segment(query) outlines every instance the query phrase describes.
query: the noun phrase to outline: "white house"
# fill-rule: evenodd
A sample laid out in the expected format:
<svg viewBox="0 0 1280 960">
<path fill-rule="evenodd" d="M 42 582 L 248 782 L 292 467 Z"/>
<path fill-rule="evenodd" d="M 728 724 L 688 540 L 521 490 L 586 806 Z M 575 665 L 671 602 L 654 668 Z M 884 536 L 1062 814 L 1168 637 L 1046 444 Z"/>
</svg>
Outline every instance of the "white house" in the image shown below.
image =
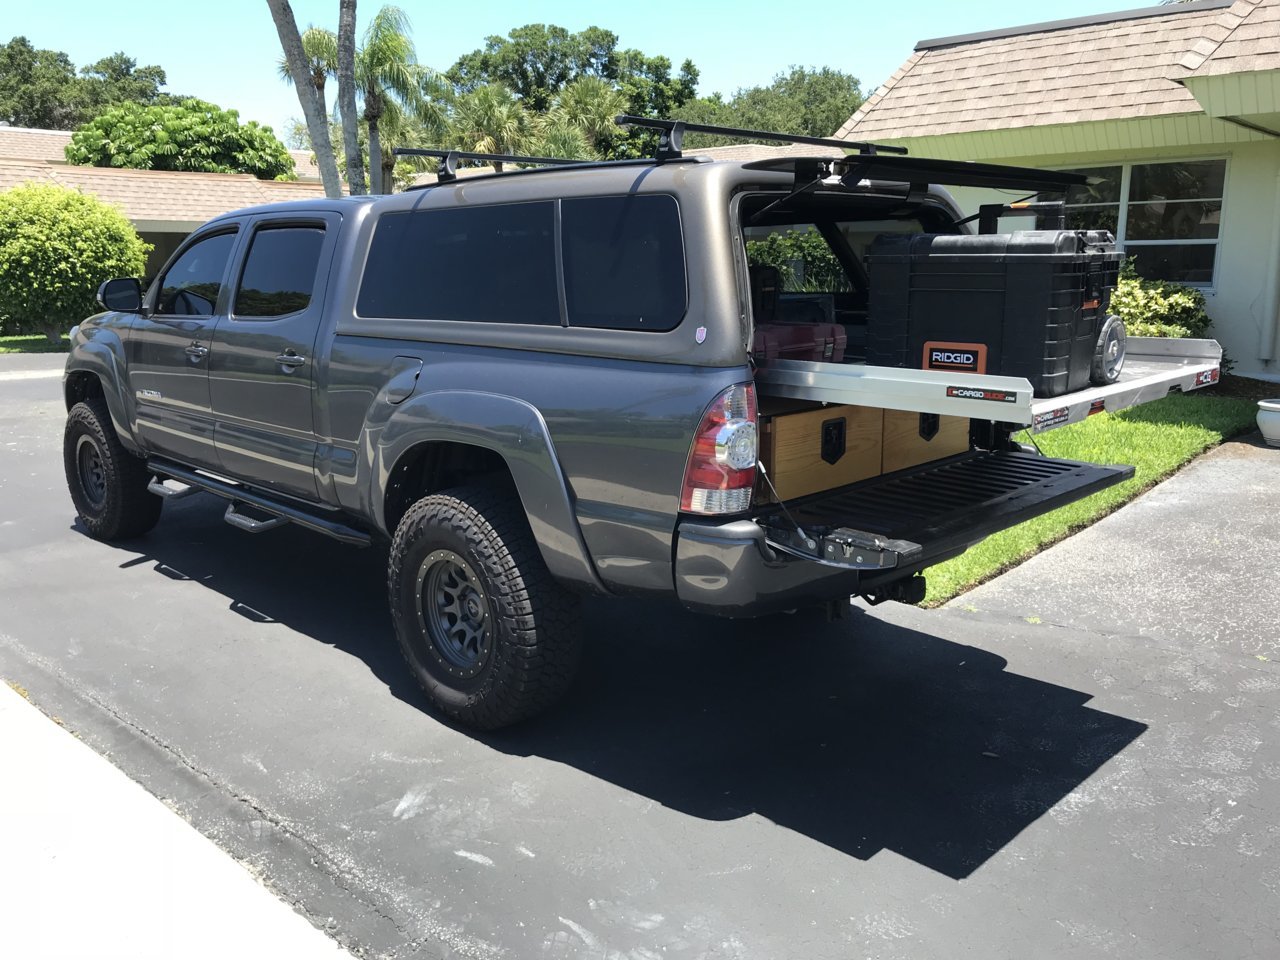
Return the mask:
<svg viewBox="0 0 1280 960">
<path fill-rule="evenodd" d="M 1242 374 L 1280 379 L 1280 0 L 1199 0 L 920 42 L 903 65 L 839 130 L 837 137 L 905 145 L 913 155 L 1082 170 L 1098 181 L 1067 196 L 1070 225 L 1110 228 L 1143 274 L 1203 287 L 1216 334 Z M 956 197 L 971 212 L 993 195 L 959 190 Z"/>
</svg>

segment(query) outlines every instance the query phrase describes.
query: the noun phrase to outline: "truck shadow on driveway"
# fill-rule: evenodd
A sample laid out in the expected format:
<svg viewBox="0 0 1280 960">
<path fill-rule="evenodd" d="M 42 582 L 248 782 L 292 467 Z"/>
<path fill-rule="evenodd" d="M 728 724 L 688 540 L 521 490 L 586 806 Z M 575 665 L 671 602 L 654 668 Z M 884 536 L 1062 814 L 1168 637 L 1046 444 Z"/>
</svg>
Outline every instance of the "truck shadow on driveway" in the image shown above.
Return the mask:
<svg viewBox="0 0 1280 960">
<path fill-rule="evenodd" d="M 584 659 L 577 684 L 564 703 L 544 718 L 506 732 L 471 737 L 503 753 L 553 759 L 694 817 L 720 821 L 756 814 L 861 860 L 887 849 L 954 879 L 967 877 L 1144 732 L 1145 724 L 1087 707 L 1091 694 L 1009 672 L 1003 657 L 856 612 L 848 622 L 829 623 L 803 615 L 743 623 L 696 617 L 670 605 L 624 601 L 588 601 Z M 230 609 L 262 624 L 277 622 L 361 658 L 394 695 L 424 710 L 424 724 L 436 722 L 399 656 L 385 604 L 384 555 L 380 549 L 357 551 L 290 527 L 253 539 L 219 522 L 220 504 L 197 498 L 170 506 L 158 530 L 125 548 L 145 552 L 124 565 L 150 563 L 163 575 L 200 582 L 230 599 Z M 939 615 L 940 631 L 956 622 Z"/>
</svg>

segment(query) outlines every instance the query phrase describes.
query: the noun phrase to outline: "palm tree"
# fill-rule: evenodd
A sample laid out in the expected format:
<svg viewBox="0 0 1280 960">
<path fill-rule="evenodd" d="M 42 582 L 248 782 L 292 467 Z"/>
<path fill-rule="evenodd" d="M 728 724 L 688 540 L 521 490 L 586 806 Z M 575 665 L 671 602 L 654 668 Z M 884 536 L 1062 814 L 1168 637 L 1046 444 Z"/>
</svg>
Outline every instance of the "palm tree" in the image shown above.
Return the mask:
<svg viewBox="0 0 1280 960">
<path fill-rule="evenodd" d="M 336 36 L 330 31 L 310 25 L 306 30 L 301 33 L 300 40 L 306 61 L 307 75 L 322 104 L 327 104 L 325 93 L 327 80 L 335 72 L 337 60 Z M 293 80 L 289 63 L 286 57 L 282 55 L 278 62 L 279 76 L 287 83 L 292 84 Z"/>
<path fill-rule="evenodd" d="M 358 140 L 358 117 L 356 105 L 355 54 L 356 0 L 340 0 L 339 26 L 336 41 L 335 57 L 339 87 L 338 105 L 342 126 L 342 138 L 346 161 L 348 185 L 353 195 L 365 194 L 365 180 Z"/>
<path fill-rule="evenodd" d="M 567 113 L 553 109 L 535 120 L 536 139 L 532 149 L 537 155 L 547 157 L 560 157 L 568 159 L 599 159 L 589 138 L 582 128 L 571 119 Z"/>
<path fill-rule="evenodd" d="M 627 112 L 628 99 L 608 81 L 597 76 L 582 76 L 563 87 L 557 96 L 550 113 L 562 115 L 567 121 L 578 128 L 587 139 L 593 152 L 600 156 L 609 156 L 613 143 L 622 135 L 614 120 L 615 116 Z"/>
<path fill-rule="evenodd" d="M 533 123 L 517 98 L 509 89 L 497 84 L 487 84 L 458 96 L 454 104 L 450 138 L 459 149 L 476 152 L 502 154 L 518 153 L 527 149 L 535 134 Z M 496 172 L 502 172 L 502 162 L 495 162 L 494 167 Z"/>
<path fill-rule="evenodd" d="M 372 192 L 382 192 L 382 154 L 379 124 L 387 110 L 396 110 L 402 105 L 416 110 L 421 98 L 421 69 L 417 63 L 414 48 L 409 36 L 409 21 L 404 12 L 397 7 L 384 5 L 375 15 L 364 36 L 364 44 L 355 56 L 355 81 L 363 102 L 363 118 L 368 126 L 369 146 L 369 166 Z"/>
<path fill-rule="evenodd" d="M 334 153 L 329 139 L 325 105 L 316 89 L 289 0 L 266 0 L 276 27 L 291 79 L 298 95 L 327 197 L 341 197 L 342 189 Z"/>
</svg>

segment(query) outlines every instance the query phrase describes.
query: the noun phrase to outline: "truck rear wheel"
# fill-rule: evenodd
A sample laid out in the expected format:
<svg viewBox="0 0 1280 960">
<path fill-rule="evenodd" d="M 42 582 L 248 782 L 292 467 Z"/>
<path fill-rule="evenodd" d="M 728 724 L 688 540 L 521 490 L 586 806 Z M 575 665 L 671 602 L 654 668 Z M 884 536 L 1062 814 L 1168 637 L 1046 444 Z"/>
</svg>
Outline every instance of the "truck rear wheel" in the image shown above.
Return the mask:
<svg viewBox="0 0 1280 960">
<path fill-rule="evenodd" d="M 535 716 L 556 701 L 571 684 L 580 653 L 579 600 L 556 582 L 545 566 L 515 492 L 478 485 L 431 495 L 416 502 L 399 522 L 391 548 L 388 578 L 390 606 L 399 643 L 410 669 L 435 706 L 449 717 L 477 729 L 496 729 Z"/>
<path fill-rule="evenodd" d="M 159 520 L 163 504 L 163 500 L 147 491 L 150 475 L 144 461 L 125 449 L 116 435 L 104 400 L 93 398 L 75 404 L 69 412 L 64 434 L 64 468 L 71 497 L 81 520 L 92 537 L 108 541 L 139 536 L 153 528 Z"/>
</svg>

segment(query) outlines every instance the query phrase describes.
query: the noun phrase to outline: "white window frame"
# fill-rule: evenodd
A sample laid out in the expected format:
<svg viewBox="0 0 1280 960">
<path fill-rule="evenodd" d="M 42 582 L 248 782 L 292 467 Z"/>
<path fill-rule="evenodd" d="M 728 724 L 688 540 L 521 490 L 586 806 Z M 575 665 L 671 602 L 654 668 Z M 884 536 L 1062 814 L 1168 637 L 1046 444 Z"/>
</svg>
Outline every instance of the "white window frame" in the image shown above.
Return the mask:
<svg viewBox="0 0 1280 960">
<path fill-rule="evenodd" d="M 1178 281 L 1184 285 L 1195 287 L 1210 295 L 1216 292 L 1216 288 L 1230 179 L 1230 156 L 1215 155 L 1165 158 L 1116 162 L 1083 162 L 1058 169 L 1069 170 L 1118 166 L 1121 170 L 1116 231 L 1117 247 L 1128 254 L 1130 246 L 1214 246 L 1214 256 L 1210 282 Z M 1166 239 L 1132 241 L 1127 239 L 1128 208 L 1131 202 L 1130 194 L 1133 166 L 1145 165 L 1187 163 L 1208 161 L 1222 161 L 1224 165 L 1222 196 L 1218 198 L 1196 198 L 1209 201 L 1218 200 L 1221 204 L 1217 238 L 1213 239 Z M 1113 204 L 1068 204 L 1068 208 L 1108 207 Z"/>
</svg>

